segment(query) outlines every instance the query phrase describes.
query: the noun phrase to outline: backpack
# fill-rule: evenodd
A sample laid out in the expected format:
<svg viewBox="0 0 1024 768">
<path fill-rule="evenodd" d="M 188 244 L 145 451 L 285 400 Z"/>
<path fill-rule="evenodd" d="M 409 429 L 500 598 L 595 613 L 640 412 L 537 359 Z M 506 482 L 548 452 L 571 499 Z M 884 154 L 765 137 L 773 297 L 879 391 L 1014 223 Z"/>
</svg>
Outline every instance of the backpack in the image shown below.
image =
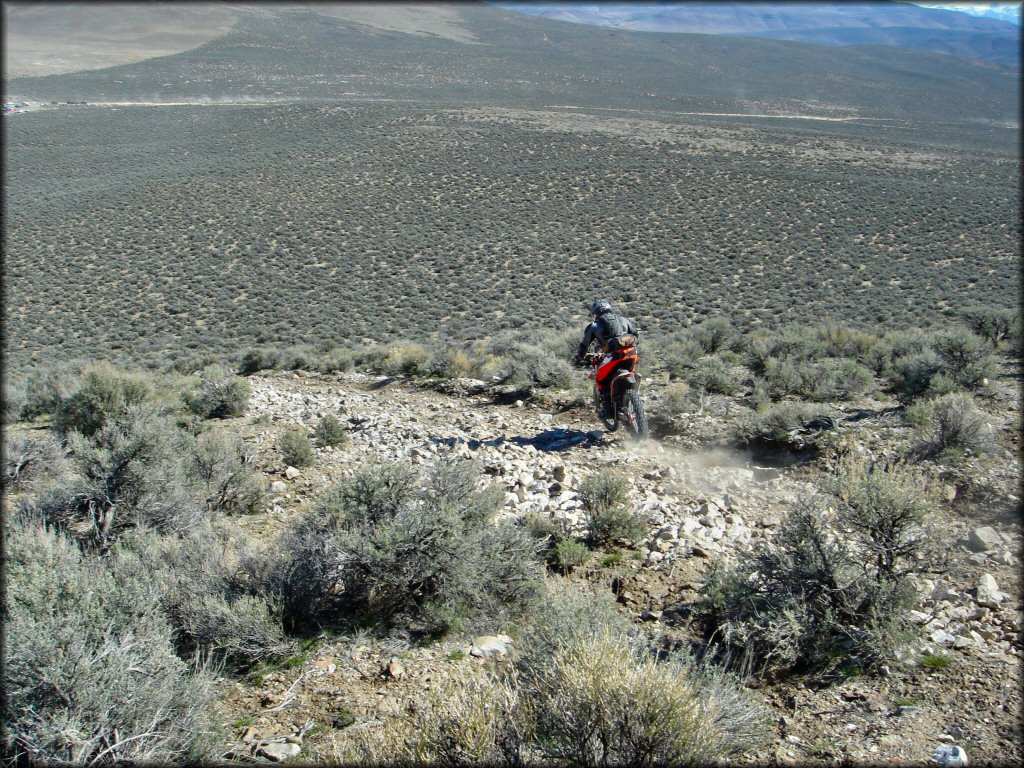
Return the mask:
<svg viewBox="0 0 1024 768">
<path fill-rule="evenodd" d="M 599 318 L 602 322 L 606 331 L 606 339 L 603 344 L 604 352 L 615 352 L 636 345 L 638 339 L 635 335 L 628 332 L 626 323 L 622 317 L 614 313 L 606 313 Z"/>
</svg>

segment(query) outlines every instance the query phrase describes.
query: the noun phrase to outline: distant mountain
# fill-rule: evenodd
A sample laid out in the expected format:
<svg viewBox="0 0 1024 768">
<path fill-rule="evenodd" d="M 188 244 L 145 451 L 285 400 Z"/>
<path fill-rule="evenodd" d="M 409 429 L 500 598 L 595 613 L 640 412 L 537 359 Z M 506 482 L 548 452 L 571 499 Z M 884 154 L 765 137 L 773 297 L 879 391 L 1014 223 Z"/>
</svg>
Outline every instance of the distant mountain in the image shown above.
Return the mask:
<svg viewBox="0 0 1024 768">
<path fill-rule="evenodd" d="M 959 12 L 974 16 L 1005 21 L 1021 26 L 1021 2 L 1013 3 L 977 3 L 979 4 L 915 2 L 915 4 L 928 8 L 935 8 Z"/>
<path fill-rule="evenodd" d="M 89 50 L 117 52 L 130 43 L 136 62 L 45 77 L 7 78 L 6 95 L 32 99 L 106 101 L 235 99 L 316 100 L 375 99 L 533 107 L 563 106 L 679 112 L 782 114 L 939 122 L 1018 124 L 1018 73 L 987 63 L 917 51 L 863 44 L 832 48 L 798 42 L 723 35 L 635 32 L 566 23 L 512 12 L 493 5 L 467 2 L 446 4 L 239 4 L 170 3 L 124 6 L 123 16 L 87 12 L 93 5 L 73 5 L 76 42 L 91 41 Z M 51 47 L 32 55 L 66 59 L 67 5 L 32 4 L 31 36 Z M 171 41 L 162 36 L 169 12 L 174 11 L 177 30 L 199 29 L 215 20 L 225 30 L 198 46 L 167 56 Z M 727 5 L 704 6 L 723 32 L 749 20 Z M 11 48 L 25 35 L 23 18 L 8 13 L 5 35 Z M 763 34 L 780 26 L 766 11 L 760 19 Z M 832 24 L 836 38 L 853 34 L 853 24 Z M 831 6 L 830 19 L 844 18 L 852 12 L 845 6 Z M 892 4 L 900 19 L 921 9 Z M 798 13 L 786 20 L 800 34 Z M 12 69 L 32 62 L 15 60 Z M 148 45 L 156 58 L 145 58 Z"/>
<path fill-rule="evenodd" d="M 743 35 L 804 42 L 826 46 L 883 45 L 940 53 L 987 61 L 1019 69 L 1020 53 L 1020 26 L 1000 17 L 983 18 L 945 8 L 924 7 L 906 2 L 834 3 L 738 3 L 658 2 L 627 4 L 537 3 L 506 1 L 495 5 L 519 12 L 562 21 L 639 31 Z"/>
</svg>

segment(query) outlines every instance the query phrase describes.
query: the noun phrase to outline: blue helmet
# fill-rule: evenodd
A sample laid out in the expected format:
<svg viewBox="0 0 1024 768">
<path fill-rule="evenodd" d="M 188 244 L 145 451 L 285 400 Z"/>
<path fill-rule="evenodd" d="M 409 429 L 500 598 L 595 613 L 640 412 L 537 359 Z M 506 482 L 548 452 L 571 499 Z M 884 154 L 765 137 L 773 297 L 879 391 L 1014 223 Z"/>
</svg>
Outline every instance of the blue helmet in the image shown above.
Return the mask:
<svg viewBox="0 0 1024 768">
<path fill-rule="evenodd" d="M 611 303 L 607 300 L 598 300 L 593 303 L 591 310 L 592 314 L 596 317 L 613 311 Z"/>
</svg>

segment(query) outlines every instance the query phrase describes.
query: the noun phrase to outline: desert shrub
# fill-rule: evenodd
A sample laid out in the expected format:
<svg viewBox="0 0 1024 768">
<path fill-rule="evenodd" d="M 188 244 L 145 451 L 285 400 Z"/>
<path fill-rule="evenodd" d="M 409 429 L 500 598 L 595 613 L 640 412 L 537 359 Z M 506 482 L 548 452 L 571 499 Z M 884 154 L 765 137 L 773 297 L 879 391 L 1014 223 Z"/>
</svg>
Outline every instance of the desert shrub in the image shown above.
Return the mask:
<svg viewBox="0 0 1024 768">
<path fill-rule="evenodd" d="M 545 388 L 567 389 L 571 387 L 577 377 L 567 358 L 556 356 L 554 353 L 535 348 L 524 346 L 519 360 L 514 359 L 511 371 L 506 383 L 523 384 Z"/>
<path fill-rule="evenodd" d="M 802 448 L 814 444 L 819 433 L 832 425 L 831 419 L 821 406 L 800 402 L 784 402 L 769 407 L 764 411 L 745 414 L 738 420 L 735 429 L 736 438 L 743 444 L 754 445 L 780 445 L 792 448 Z"/>
<path fill-rule="evenodd" d="M 484 350 L 486 357 L 480 373 L 495 379 L 500 383 L 515 386 L 560 389 L 570 388 L 578 377 L 569 361 L 572 354 L 562 348 L 562 337 L 542 337 L 535 343 L 525 343 L 519 340 L 519 334 L 499 334 L 488 341 Z"/>
<path fill-rule="evenodd" d="M 895 366 L 897 361 L 926 351 L 930 346 L 931 335 L 920 329 L 902 329 L 888 332 L 878 339 L 856 359 L 874 371 L 877 375 L 891 377 L 895 372 Z"/>
<path fill-rule="evenodd" d="M 339 348 L 335 347 L 320 355 L 316 363 L 316 369 L 322 373 L 345 372 L 353 370 L 355 365 L 355 352 L 347 348 Z"/>
<path fill-rule="evenodd" d="M 768 388 L 771 398 L 777 400 L 791 394 L 795 395 L 804 391 L 804 378 L 798 363 L 791 360 L 768 357 L 763 362 L 763 379 Z"/>
<path fill-rule="evenodd" d="M 870 371 L 855 361 L 846 359 L 826 359 L 818 361 L 768 357 L 764 361 L 764 378 L 772 398 L 777 400 L 789 395 L 807 398 L 814 401 L 847 400 L 862 394 L 875 382 Z"/>
<path fill-rule="evenodd" d="M 5 489 L 25 487 L 46 476 L 64 476 L 70 468 L 64 451 L 58 441 L 52 438 L 37 440 L 18 436 L 4 435 L 4 441 L 2 485 Z"/>
<path fill-rule="evenodd" d="M 283 462 L 288 466 L 299 468 L 312 466 L 315 461 L 314 449 L 309 439 L 304 431 L 296 429 L 288 429 L 280 436 L 277 442 L 277 447 L 281 454 Z"/>
<path fill-rule="evenodd" d="M 283 635 L 280 604 L 272 597 L 245 594 L 228 597 L 216 594 L 191 595 L 180 607 L 181 630 L 196 647 L 223 659 L 235 669 L 244 670 L 289 657 L 296 652 L 297 644 Z"/>
<path fill-rule="evenodd" d="M 758 747 L 768 734 L 766 712 L 724 675 L 702 674 L 690 659 L 676 655 L 660 660 L 644 646 L 639 633 L 616 612 L 612 601 L 557 587 L 532 617 L 524 631 L 516 663 L 523 698 L 532 703 L 528 713 L 535 719 L 521 732 L 534 733 L 533 747 L 544 757 L 566 760 L 575 765 L 647 765 L 703 762 Z"/>
<path fill-rule="evenodd" d="M 693 407 L 693 402 L 689 385 L 684 381 L 677 381 L 669 384 L 662 391 L 662 396 L 657 409 L 660 416 L 669 419 L 675 418 L 691 411 Z"/>
<path fill-rule="evenodd" d="M 899 399 L 904 402 L 909 402 L 926 394 L 929 390 L 933 379 L 943 368 L 942 360 L 931 348 L 896 359 L 892 365 L 892 389 Z"/>
<path fill-rule="evenodd" d="M 639 642 L 639 635 L 608 600 L 554 584 L 551 593 L 525 628 L 514 666 L 494 671 L 461 669 L 435 689 L 407 726 L 391 730 L 379 729 L 374 737 L 356 733 L 335 757 L 350 762 L 380 764 L 384 753 L 401 760 L 441 765 L 523 765 L 553 758 L 577 765 L 653 765 L 708 762 L 715 756 L 729 756 L 764 744 L 768 732 L 765 708 L 725 673 L 701 669 L 686 656 L 676 655 L 660 661 Z"/>
<path fill-rule="evenodd" d="M 826 356 L 823 343 L 813 329 L 802 326 L 788 326 L 778 333 L 763 332 L 750 334 L 745 340 L 744 346 L 747 357 L 747 364 L 756 375 L 764 376 L 767 369 L 767 361 L 773 358 L 779 361 L 790 361 L 794 362 L 819 359 Z"/>
<path fill-rule="evenodd" d="M 629 505 L 629 485 L 624 477 L 611 473 L 596 473 L 591 475 L 582 482 L 579 489 L 579 497 L 585 512 L 589 537 L 594 544 L 602 545 L 623 539 L 633 543 L 640 541 L 647 532 L 647 522 L 644 517 L 634 512 Z"/>
<path fill-rule="evenodd" d="M 259 509 L 264 499 L 263 487 L 254 470 L 256 454 L 241 438 L 219 431 L 211 431 L 198 435 L 190 464 L 190 474 L 198 483 L 207 510 L 214 511 L 250 513 Z"/>
<path fill-rule="evenodd" d="M 115 558 L 99 558 L 83 553 L 70 538 L 36 524 L 22 522 L 9 525 L 6 534 L 5 666 L 4 751 L 8 759 L 47 764 L 169 763 L 212 758 L 212 725 L 206 714 L 216 698 L 212 680 L 199 665 L 183 661 L 174 654 L 172 628 L 159 610 L 158 591 L 150 581 L 126 577 Z"/>
<path fill-rule="evenodd" d="M 933 411 L 931 402 L 927 401 L 918 401 L 905 406 L 903 413 L 903 418 L 906 425 L 917 428 L 926 428 L 932 423 Z"/>
<path fill-rule="evenodd" d="M 784 521 L 774 543 L 763 543 L 740 555 L 734 566 L 714 568 L 702 589 L 695 612 L 709 642 L 734 659 L 741 658 L 759 672 L 807 668 L 827 671 L 840 663 L 871 670 L 894 660 L 897 648 L 911 637 L 912 631 L 906 612 L 915 606 L 916 594 L 909 576 L 929 567 L 938 538 L 928 524 L 929 506 L 921 477 L 906 470 L 852 464 L 841 469 L 820 495 L 802 500 Z"/>
<path fill-rule="evenodd" d="M 880 339 L 876 335 L 852 329 L 830 321 L 820 324 L 817 328 L 817 334 L 823 346 L 824 353 L 830 357 L 839 358 L 858 358 L 866 353 Z"/>
<path fill-rule="evenodd" d="M 531 737 L 531 708 L 516 684 L 514 675 L 498 675 L 479 669 L 463 668 L 432 690 L 425 706 L 417 710 L 414 722 L 413 737 L 407 741 L 402 758 L 421 764 L 453 766 L 488 765 L 518 766 L 523 764 Z"/>
<path fill-rule="evenodd" d="M 447 348 L 439 358 L 443 366 L 442 371 L 442 375 L 449 378 L 458 378 L 467 377 L 475 373 L 476 367 L 472 360 L 466 352 L 460 349 L 453 349 Z"/>
<path fill-rule="evenodd" d="M 629 482 L 621 475 L 609 472 L 599 472 L 588 476 L 581 484 L 578 490 L 579 498 L 584 508 L 591 512 L 599 512 L 629 504 Z"/>
<path fill-rule="evenodd" d="M 749 406 L 757 412 L 762 413 L 768 409 L 773 401 L 771 389 L 770 385 L 763 379 L 759 377 L 754 377 L 748 401 Z"/>
<path fill-rule="evenodd" d="M 723 317 L 713 317 L 693 326 L 689 330 L 689 335 L 700 347 L 705 355 L 713 355 L 731 348 L 737 343 L 738 335 L 736 331 L 727 319 Z"/>
<path fill-rule="evenodd" d="M 22 376 L 9 377 L 5 374 L 2 378 L 2 392 L 0 392 L 0 399 L 2 399 L 2 419 L 4 423 L 12 423 L 27 417 L 26 413 L 28 404 L 27 383 L 26 378 Z"/>
<path fill-rule="evenodd" d="M 702 720 L 696 686 L 679 670 L 642 655 L 624 638 L 605 632 L 558 648 L 532 687 L 538 734 L 543 752 L 548 756 L 584 766 L 615 765 L 647 765 L 706 762 L 714 755 L 715 745 Z"/>
<path fill-rule="evenodd" d="M 385 348 L 383 356 L 373 368 L 387 375 L 400 375 L 411 376 L 420 375 L 426 372 L 430 358 L 430 353 L 428 349 L 420 344 L 408 342 L 397 342 L 389 345 Z"/>
<path fill-rule="evenodd" d="M 68 445 L 79 476 L 68 483 L 48 488 L 30 503 L 49 523 L 73 531 L 75 535 L 105 547 L 124 530 L 141 524 L 163 531 L 183 531 L 197 524 L 206 514 L 187 492 L 185 457 L 188 452 L 183 436 L 168 417 L 157 413 L 150 405 L 132 407 L 118 422 L 107 424 L 90 438 L 74 432 L 69 436 Z"/>
<path fill-rule="evenodd" d="M 964 389 L 975 390 L 982 386 L 985 380 L 995 374 L 996 362 L 990 351 L 990 347 L 986 341 L 966 329 L 956 329 L 938 335 L 934 340 L 933 346 L 943 363 L 942 373 Z"/>
<path fill-rule="evenodd" d="M 562 538 L 557 541 L 551 551 L 551 562 L 561 572 L 566 573 L 588 562 L 591 556 L 591 552 L 584 542 L 569 538 Z"/>
<path fill-rule="evenodd" d="M 74 430 L 86 436 L 91 436 L 110 423 L 123 419 L 129 410 L 146 400 L 150 392 L 149 384 L 142 374 L 123 371 L 106 362 L 88 365 L 83 371 L 78 387 L 68 396 L 60 400 L 57 406 L 54 426 L 62 435 Z"/>
<path fill-rule="evenodd" d="M 242 375 L 250 375 L 273 367 L 273 360 L 270 354 L 266 350 L 260 349 L 251 349 L 243 353 L 239 366 L 239 373 Z"/>
<path fill-rule="evenodd" d="M 267 577 L 267 569 L 275 564 L 274 551 L 255 551 L 246 540 L 239 542 L 231 528 L 204 522 L 179 537 L 167 537 L 145 528 L 136 528 L 119 539 L 116 550 L 120 573 L 130 576 L 134 573 L 150 574 L 159 586 L 161 609 L 174 628 L 179 655 L 190 655 L 197 652 L 226 663 L 235 670 L 243 670 L 289 657 L 295 653 L 298 644 L 284 634 L 279 592 L 273 579 Z"/>
<path fill-rule="evenodd" d="M 622 540 L 635 544 L 642 540 L 647 532 L 647 523 L 646 519 L 624 505 L 595 510 L 588 510 L 586 515 L 588 535 L 593 542 L 598 545 L 606 545 Z"/>
<path fill-rule="evenodd" d="M 705 356 L 698 361 L 695 368 L 687 377 L 690 382 L 708 392 L 729 395 L 735 394 L 739 387 L 738 377 L 734 369 L 717 356 Z"/>
<path fill-rule="evenodd" d="M 698 360 L 705 354 L 702 346 L 687 332 L 673 334 L 664 339 L 660 347 L 660 363 L 673 379 L 687 378 L 690 369 L 696 366 Z"/>
<path fill-rule="evenodd" d="M 610 591 L 602 591 L 595 594 L 579 589 L 561 577 L 551 576 L 547 579 L 548 590 L 532 608 L 522 629 L 516 665 L 526 678 L 536 677 L 559 646 L 579 641 L 604 630 L 639 641 L 640 631 L 617 609 L 614 597 Z"/>
<path fill-rule="evenodd" d="M 973 397 L 964 393 L 952 393 L 940 397 L 933 401 L 929 410 L 925 415 L 919 428 L 919 438 L 916 448 L 919 453 L 926 456 L 934 456 L 950 449 L 965 450 L 974 453 L 983 453 L 991 450 L 993 443 L 991 429 L 988 425 L 986 414 L 978 408 Z"/>
<path fill-rule="evenodd" d="M 198 389 L 185 395 L 185 404 L 191 412 L 205 419 L 221 419 L 238 416 L 245 413 L 251 393 L 250 385 L 223 365 L 216 364 L 205 367 L 199 375 L 200 381 Z"/>
<path fill-rule="evenodd" d="M 79 380 L 80 366 L 69 364 L 58 364 L 39 367 L 32 370 L 26 375 L 24 383 L 24 403 L 19 414 L 21 418 L 30 419 L 43 415 L 54 416 L 61 402 L 73 392 Z"/>
<path fill-rule="evenodd" d="M 293 625 L 312 621 L 338 625 L 362 621 L 404 624 L 426 632 L 444 632 L 464 620 L 500 620 L 524 610 L 539 590 L 538 543 L 519 527 L 492 522 L 502 502 L 498 491 L 477 489 L 478 470 L 471 464 L 440 463 L 425 478 L 399 466 L 372 467 L 324 493 L 314 509 L 291 533 L 286 548 L 290 558 L 282 578 L 286 614 Z"/>
<path fill-rule="evenodd" d="M 316 355 L 309 348 L 302 346 L 290 347 L 262 347 L 250 349 L 243 354 L 239 363 L 239 373 L 244 376 L 264 370 L 308 370 L 313 368 Z"/>
<path fill-rule="evenodd" d="M 835 397 L 842 400 L 849 400 L 867 393 L 875 384 L 874 377 L 869 369 L 852 359 L 840 359 L 835 363 L 834 374 L 834 389 Z"/>
<path fill-rule="evenodd" d="M 1007 339 L 1012 335 L 1015 325 L 1019 325 L 1020 319 L 1019 312 L 1001 307 L 975 305 L 962 310 L 962 316 L 969 329 L 994 346 Z"/>
<path fill-rule="evenodd" d="M 318 446 L 323 447 L 337 447 L 346 444 L 348 440 L 348 431 L 337 417 L 329 414 L 322 417 L 318 422 L 314 430 L 314 439 Z"/>
</svg>

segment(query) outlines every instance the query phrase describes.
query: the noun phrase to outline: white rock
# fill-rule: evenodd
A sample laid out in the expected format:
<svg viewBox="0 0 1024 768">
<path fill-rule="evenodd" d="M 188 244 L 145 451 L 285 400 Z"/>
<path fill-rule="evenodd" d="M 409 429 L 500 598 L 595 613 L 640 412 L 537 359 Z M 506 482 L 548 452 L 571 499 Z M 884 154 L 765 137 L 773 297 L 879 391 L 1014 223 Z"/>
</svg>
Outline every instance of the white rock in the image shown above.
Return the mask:
<svg viewBox="0 0 1024 768">
<path fill-rule="evenodd" d="M 260 746 L 256 751 L 256 755 L 264 757 L 273 762 L 278 762 L 295 757 L 301 752 L 301 747 L 296 744 L 284 742 L 285 743 L 271 742 Z"/>
<path fill-rule="evenodd" d="M 991 574 L 985 573 L 981 577 L 977 586 L 977 591 L 976 602 L 981 606 L 987 607 L 991 609 L 996 609 L 1003 601 L 1004 597 L 998 589 L 997 583 Z"/>
<path fill-rule="evenodd" d="M 681 523 L 683 535 L 691 535 L 695 531 L 702 527 L 700 521 L 696 518 L 687 516 L 682 519 Z"/>
<path fill-rule="evenodd" d="M 503 656 L 507 654 L 512 643 L 512 639 L 506 635 L 502 634 L 494 636 L 478 636 L 474 640 L 470 650 L 470 655 L 477 657 L 486 658 L 492 656 Z"/>
<path fill-rule="evenodd" d="M 270 489 L 272 493 L 278 494 L 286 492 L 288 487 L 287 483 L 281 480 L 276 480 L 270 484 Z"/>
<path fill-rule="evenodd" d="M 705 516 L 717 516 L 720 512 L 718 505 L 711 501 L 707 501 L 699 507 L 698 514 Z"/>
<path fill-rule="evenodd" d="M 1010 550 L 1005 550 L 992 556 L 992 561 L 998 564 L 1010 566 L 1015 564 L 1016 559 Z"/>
<path fill-rule="evenodd" d="M 951 601 L 955 599 L 956 593 L 950 591 L 945 585 L 940 583 L 941 584 L 936 585 L 929 597 L 930 600 L 935 603 Z"/>
<path fill-rule="evenodd" d="M 930 634 L 930 640 L 934 643 L 941 646 L 951 645 L 955 640 L 956 638 L 943 630 L 938 630 Z"/>
<path fill-rule="evenodd" d="M 293 480 L 299 477 L 301 473 L 297 468 L 290 466 L 286 467 L 284 474 L 288 480 Z"/>
<path fill-rule="evenodd" d="M 993 550 L 999 547 L 1002 542 L 1001 538 L 997 532 L 989 526 L 985 526 L 976 529 L 970 532 L 968 539 L 968 548 L 974 552 L 985 552 Z"/>
</svg>

